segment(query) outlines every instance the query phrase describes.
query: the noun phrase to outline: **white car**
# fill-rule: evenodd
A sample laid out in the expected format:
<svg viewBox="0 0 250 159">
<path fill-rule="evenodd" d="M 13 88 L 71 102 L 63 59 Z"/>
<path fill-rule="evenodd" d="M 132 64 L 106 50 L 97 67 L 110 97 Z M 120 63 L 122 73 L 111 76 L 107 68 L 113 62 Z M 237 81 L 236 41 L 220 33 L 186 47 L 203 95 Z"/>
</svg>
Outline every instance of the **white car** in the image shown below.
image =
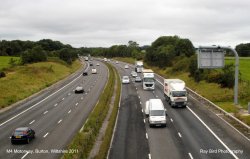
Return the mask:
<svg viewBox="0 0 250 159">
<path fill-rule="evenodd" d="M 126 66 L 123 68 L 128 69 L 129 68 L 128 65 L 124 65 Z"/>
<path fill-rule="evenodd" d="M 135 78 L 135 82 L 141 82 L 142 80 L 140 76 L 138 76 Z"/>
<path fill-rule="evenodd" d="M 131 74 L 132 77 L 137 77 L 137 73 L 134 71 L 132 71 Z"/>
<path fill-rule="evenodd" d="M 97 74 L 97 72 L 96 68 L 93 68 L 92 70 L 92 74 Z"/>
<path fill-rule="evenodd" d="M 118 64 L 120 62 L 117 61 L 114 63 Z"/>
<path fill-rule="evenodd" d="M 99 62 L 98 64 L 97 62 L 96 66 L 100 66 Z"/>
<path fill-rule="evenodd" d="M 123 76 L 122 79 L 122 83 L 125 84 L 129 84 L 130 82 L 129 77 L 127 76 Z"/>
<path fill-rule="evenodd" d="M 77 86 L 75 90 L 75 93 L 83 93 L 84 91 L 83 87 L 81 86 Z"/>
</svg>

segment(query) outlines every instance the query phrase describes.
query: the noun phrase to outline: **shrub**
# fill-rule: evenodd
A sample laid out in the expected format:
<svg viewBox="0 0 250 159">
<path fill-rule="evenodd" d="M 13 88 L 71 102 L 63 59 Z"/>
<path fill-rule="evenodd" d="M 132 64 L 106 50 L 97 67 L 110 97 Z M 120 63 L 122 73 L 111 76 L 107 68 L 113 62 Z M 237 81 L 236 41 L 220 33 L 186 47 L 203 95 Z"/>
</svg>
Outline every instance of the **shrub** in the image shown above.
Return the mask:
<svg viewBox="0 0 250 159">
<path fill-rule="evenodd" d="M 0 73 L 0 78 L 5 77 L 6 77 L 6 75 L 2 70 Z"/>
</svg>

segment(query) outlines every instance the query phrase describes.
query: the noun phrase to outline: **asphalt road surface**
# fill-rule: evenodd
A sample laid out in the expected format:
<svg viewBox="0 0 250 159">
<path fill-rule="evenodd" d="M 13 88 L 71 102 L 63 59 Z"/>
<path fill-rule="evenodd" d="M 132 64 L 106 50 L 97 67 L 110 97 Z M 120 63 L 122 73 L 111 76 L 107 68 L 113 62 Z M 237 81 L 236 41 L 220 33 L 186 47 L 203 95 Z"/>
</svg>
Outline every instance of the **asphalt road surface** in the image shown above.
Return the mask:
<svg viewBox="0 0 250 159">
<path fill-rule="evenodd" d="M 82 76 L 83 70 L 67 80 L 27 101 L 19 106 L 0 114 L 0 158 L 3 159 L 33 158 L 40 159 L 59 158 L 63 155 L 61 150 L 67 150 L 67 146 L 71 141 L 75 134 L 79 131 L 98 100 L 99 95 L 101 94 L 108 78 L 108 74 L 107 67 L 101 62 L 93 61 L 94 66 L 89 66 L 87 65 L 84 69 L 88 70 L 88 76 Z M 31 144 L 22 144 L 12 145 L 10 141 L 10 137 L 15 128 L 27 126 L 35 130 L 36 134 L 36 138 L 29 143 Z M 85 93 L 81 94 L 75 94 L 74 91 L 77 86 L 83 86 Z M 97 68 L 97 74 L 91 74 L 91 68 Z M 77 150 L 68 150 L 69 153 L 77 153 Z M 100 64 L 100 66 L 96 66 L 96 62 Z"/>
<path fill-rule="evenodd" d="M 216 158 L 221 159 L 240 158 L 245 159 L 250 158 L 250 141 L 247 139 L 226 123 L 215 114 L 206 109 L 201 103 L 189 96 L 189 100 L 187 108 L 171 108 L 165 100 L 163 92 L 163 78 L 157 75 L 156 76 L 156 87 L 154 91 L 146 91 L 142 89 L 142 83 L 135 83 L 133 82 L 122 87 L 122 100 L 116 129 L 109 157 L 110 159 L 121 158 L 141 158 L 164 159 L 168 158 L 172 159 L 195 158 L 215 159 Z M 148 121 L 143 112 L 144 112 L 145 101 L 152 98 L 160 98 L 163 102 L 167 111 L 167 127 L 165 128 L 159 127 L 149 128 Z M 134 68 L 131 64 L 128 69 L 124 69 L 125 63 L 121 62 L 118 64 L 112 63 L 119 71 L 120 75 L 129 75 L 133 81 L 133 79 L 130 74 Z"/>
</svg>

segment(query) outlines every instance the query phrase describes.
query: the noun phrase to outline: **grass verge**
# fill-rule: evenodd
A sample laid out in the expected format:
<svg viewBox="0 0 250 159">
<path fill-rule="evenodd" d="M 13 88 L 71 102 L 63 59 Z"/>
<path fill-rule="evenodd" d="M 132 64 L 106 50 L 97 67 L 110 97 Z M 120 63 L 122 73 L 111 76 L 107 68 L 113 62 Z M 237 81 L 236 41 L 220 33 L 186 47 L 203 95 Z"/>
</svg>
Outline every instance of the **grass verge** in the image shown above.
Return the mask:
<svg viewBox="0 0 250 159">
<path fill-rule="evenodd" d="M 76 159 L 80 158 L 84 159 L 88 157 L 91 150 L 95 142 L 96 138 L 98 135 L 100 129 L 109 109 L 112 95 L 113 95 L 115 80 L 115 72 L 111 65 L 107 63 L 107 66 L 109 70 L 109 78 L 104 90 L 99 98 L 99 102 L 96 105 L 93 110 L 90 114 L 88 118 L 88 121 L 86 122 L 82 131 L 77 133 L 70 144 L 69 143 L 68 149 L 77 149 L 79 153 L 66 153 L 61 157 L 64 159 Z"/>
<path fill-rule="evenodd" d="M 0 109 L 8 106 L 33 94 L 45 88 L 62 79 L 66 77 L 77 70 L 81 67 L 80 61 L 75 61 L 71 66 L 67 65 L 63 65 L 57 62 L 42 62 L 36 63 L 20 66 L 11 67 L 5 70 L 6 77 L 0 78 Z"/>
<path fill-rule="evenodd" d="M 118 111 L 119 103 L 120 102 L 121 84 L 120 78 L 116 69 L 113 67 L 117 81 L 117 87 L 115 100 L 114 105 L 111 116 L 110 115 L 108 126 L 105 133 L 103 141 L 100 147 L 100 149 L 98 155 L 94 158 L 97 159 L 102 159 L 106 158 L 109 148 L 111 140 L 113 133 L 114 126 L 115 124 Z"/>
</svg>

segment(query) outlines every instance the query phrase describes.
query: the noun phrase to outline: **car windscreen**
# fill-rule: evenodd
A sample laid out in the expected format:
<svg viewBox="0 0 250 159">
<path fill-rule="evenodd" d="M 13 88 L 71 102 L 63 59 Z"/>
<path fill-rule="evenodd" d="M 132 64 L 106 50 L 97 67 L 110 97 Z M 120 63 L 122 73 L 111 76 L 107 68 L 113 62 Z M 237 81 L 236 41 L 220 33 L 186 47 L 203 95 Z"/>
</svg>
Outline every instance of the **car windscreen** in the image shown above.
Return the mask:
<svg viewBox="0 0 250 159">
<path fill-rule="evenodd" d="M 14 136 L 21 136 L 25 134 L 25 131 L 17 130 L 14 132 Z"/>
<path fill-rule="evenodd" d="M 173 91 L 172 94 L 173 97 L 185 97 L 186 95 L 186 91 Z"/>
<path fill-rule="evenodd" d="M 127 80 L 130 79 L 126 76 L 122 78 L 125 80 Z"/>
<path fill-rule="evenodd" d="M 152 78 L 144 78 L 143 81 L 146 82 L 154 82 L 154 79 Z"/>
<path fill-rule="evenodd" d="M 150 116 L 164 116 L 165 115 L 164 110 L 151 110 L 150 112 Z"/>
</svg>

